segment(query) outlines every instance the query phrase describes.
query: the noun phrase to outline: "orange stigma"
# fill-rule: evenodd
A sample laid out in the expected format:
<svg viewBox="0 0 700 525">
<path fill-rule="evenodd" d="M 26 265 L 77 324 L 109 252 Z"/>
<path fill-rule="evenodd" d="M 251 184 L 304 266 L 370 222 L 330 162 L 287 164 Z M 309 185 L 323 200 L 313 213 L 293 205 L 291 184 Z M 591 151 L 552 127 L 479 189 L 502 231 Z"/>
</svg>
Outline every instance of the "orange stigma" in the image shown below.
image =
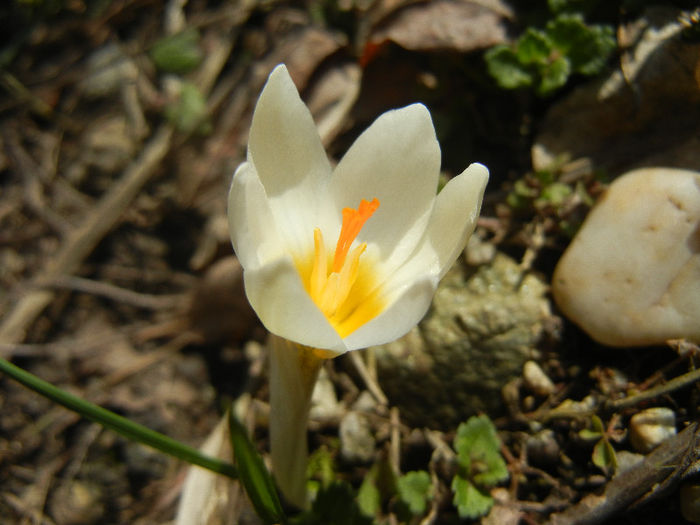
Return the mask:
<svg viewBox="0 0 700 525">
<path fill-rule="evenodd" d="M 343 218 L 341 230 L 337 243 L 332 268 L 332 272 L 337 273 L 343 268 L 350 247 L 352 243 L 356 238 L 367 220 L 372 216 L 379 206 L 379 200 L 375 198 L 370 202 L 362 198 L 357 210 L 352 208 L 344 208 L 342 212 Z"/>
</svg>

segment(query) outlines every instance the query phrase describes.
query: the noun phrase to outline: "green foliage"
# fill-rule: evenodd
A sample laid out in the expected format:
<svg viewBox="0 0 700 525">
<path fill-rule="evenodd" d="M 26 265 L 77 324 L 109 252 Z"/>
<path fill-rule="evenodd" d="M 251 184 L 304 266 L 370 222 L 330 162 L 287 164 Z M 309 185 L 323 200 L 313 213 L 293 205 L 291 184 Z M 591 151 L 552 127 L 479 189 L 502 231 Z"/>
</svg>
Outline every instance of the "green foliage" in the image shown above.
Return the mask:
<svg viewBox="0 0 700 525">
<path fill-rule="evenodd" d="M 531 87 L 541 96 L 548 95 L 565 85 L 571 74 L 594 75 L 601 71 L 615 48 L 616 44 L 612 27 L 605 25 L 586 25 L 581 15 L 562 13 L 547 23 L 544 30 L 528 27 L 513 46 L 507 45 L 495 46 L 486 52 L 485 57 L 489 72 L 501 87 L 508 89 Z"/>
<path fill-rule="evenodd" d="M 286 523 L 286 518 L 279 499 L 272 477 L 266 468 L 262 459 L 249 439 L 246 430 L 230 411 L 228 419 L 232 446 L 239 473 L 239 478 L 245 489 L 247 494 L 260 518 L 267 524 Z"/>
<path fill-rule="evenodd" d="M 295 525 L 372 525 L 372 518 L 363 515 L 359 506 L 355 500 L 352 487 L 346 482 L 335 481 L 327 487 L 320 490 L 310 510 L 304 512 L 289 522 Z"/>
<path fill-rule="evenodd" d="M 488 513 L 493 504 L 493 499 L 487 491 L 478 488 L 472 483 L 466 479 L 456 476 L 453 480 L 451 487 L 454 494 L 453 502 L 456 507 L 461 518 L 471 519 L 475 519 Z"/>
<path fill-rule="evenodd" d="M 399 496 L 402 502 L 406 504 L 411 514 L 419 516 L 425 513 L 428 501 L 433 498 L 432 483 L 428 472 L 422 471 L 411 471 L 400 477 L 397 481 L 397 487 Z"/>
<path fill-rule="evenodd" d="M 370 517 L 376 516 L 381 509 L 382 496 L 376 482 L 376 464 L 370 471 L 363 481 L 363 482 L 358 490 L 357 499 L 358 505 L 363 515 Z"/>
<path fill-rule="evenodd" d="M 324 445 L 310 455 L 307 465 L 306 473 L 307 475 L 307 490 L 313 499 L 321 489 L 329 486 L 335 478 L 335 465 L 331 451 Z"/>
<path fill-rule="evenodd" d="M 202 51 L 199 47 L 199 34 L 197 30 L 193 28 L 188 28 L 181 32 L 173 35 L 166 36 L 158 40 L 153 46 L 150 51 L 150 55 L 156 66 L 162 71 L 172 73 L 183 74 L 193 70 L 198 66 L 203 57 Z"/>
<path fill-rule="evenodd" d="M 615 451 L 609 440 L 602 422 L 598 416 L 593 415 L 591 418 L 591 424 L 592 428 L 587 428 L 580 431 L 579 436 L 583 439 L 589 441 L 596 441 L 592 454 L 592 462 L 604 472 L 608 475 L 616 471 L 618 465 Z"/>
<path fill-rule="evenodd" d="M 180 95 L 176 101 L 165 108 L 165 116 L 181 133 L 191 133 L 208 134 L 211 130 L 211 124 L 208 119 L 206 101 L 200 90 L 194 84 L 188 83 L 182 83 Z"/>
<path fill-rule="evenodd" d="M 492 507 L 493 501 L 487 490 L 508 478 L 508 471 L 504 460 L 500 453 L 500 443 L 494 425 L 486 415 L 472 417 L 465 423 L 460 424 L 454 442 L 454 446 L 457 453 L 459 469 L 452 483 L 452 489 L 454 493 L 453 501 L 457 508 L 460 516 L 464 518 L 475 518 L 484 514 Z"/>
</svg>

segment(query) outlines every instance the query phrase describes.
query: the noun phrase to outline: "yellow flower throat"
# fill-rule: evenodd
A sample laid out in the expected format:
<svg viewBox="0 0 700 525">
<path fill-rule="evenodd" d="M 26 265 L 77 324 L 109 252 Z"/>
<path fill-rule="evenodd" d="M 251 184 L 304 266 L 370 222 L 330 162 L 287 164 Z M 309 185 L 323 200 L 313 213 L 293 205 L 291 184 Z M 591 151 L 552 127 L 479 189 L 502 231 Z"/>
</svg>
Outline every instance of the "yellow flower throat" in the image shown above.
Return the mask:
<svg viewBox="0 0 700 525">
<path fill-rule="evenodd" d="M 320 228 L 314 229 L 314 249 L 311 264 L 300 266 L 299 271 L 308 293 L 312 299 L 341 337 L 345 337 L 380 313 L 383 307 L 375 291 L 376 279 L 372 270 L 373 265 L 364 258 L 361 262 L 361 257 L 367 247 L 366 243 L 359 244 L 354 249 L 350 249 L 365 223 L 379 207 L 379 200 L 375 198 L 371 201 L 362 199 L 357 209 L 344 207 L 342 225 L 335 250 L 330 257 Z"/>
</svg>

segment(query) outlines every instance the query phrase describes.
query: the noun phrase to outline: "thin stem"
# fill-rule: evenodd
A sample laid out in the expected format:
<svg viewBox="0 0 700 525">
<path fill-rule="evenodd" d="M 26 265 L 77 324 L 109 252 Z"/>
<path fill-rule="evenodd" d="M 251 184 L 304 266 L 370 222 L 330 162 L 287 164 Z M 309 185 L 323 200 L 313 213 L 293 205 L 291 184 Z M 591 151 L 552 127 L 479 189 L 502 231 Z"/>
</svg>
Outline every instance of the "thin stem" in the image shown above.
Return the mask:
<svg viewBox="0 0 700 525">
<path fill-rule="evenodd" d="M 49 383 L 5 360 L 0 358 L 0 370 L 23 385 L 72 411 L 76 412 L 82 416 L 120 434 L 129 439 L 149 446 L 171 456 L 234 479 L 238 479 L 238 473 L 235 466 L 203 454 L 197 450 L 163 434 L 157 432 L 101 407 L 84 400 Z"/>
</svg>

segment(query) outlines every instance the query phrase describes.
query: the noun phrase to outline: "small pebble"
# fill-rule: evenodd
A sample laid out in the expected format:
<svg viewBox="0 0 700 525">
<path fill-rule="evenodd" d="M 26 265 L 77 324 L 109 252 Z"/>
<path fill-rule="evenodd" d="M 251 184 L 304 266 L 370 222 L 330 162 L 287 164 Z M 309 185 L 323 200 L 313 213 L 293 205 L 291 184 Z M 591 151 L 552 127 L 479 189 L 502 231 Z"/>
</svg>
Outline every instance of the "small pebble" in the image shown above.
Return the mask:
<svg viewBox="0 0 700 525">
<path fill-rule="evenodd" d="M 675 413 L 671 409 L 664 407 L 654 407 L 640 412 L 631 417 L 629 425 L 629 435 L 632 446 L 638 451 L 642 453 L 648 453 L 664 441 L 676 434 L 676 428 Z"/>
<path fill-rule="evenodd" d="M 368 463 L 373 459 L 376 445 L 375 440 L 371 432 L 369 422 L 366 417 L 359 413 L 354 411 L 350 411 L 344 416 L 339 425 L 340 449 L 341 455 L 344 460 L 353 463 Z"/>
<path fill-rule="evenodd" d="M 523 371 L 523 376 L 526 386 L 536 394 L 542 396 L 546 396 L 551 394 L 555 391 L 555 386 L 551 380 L 542 369 L 535 361 L 528 361 L 524 364 Z"/>
</svg>

